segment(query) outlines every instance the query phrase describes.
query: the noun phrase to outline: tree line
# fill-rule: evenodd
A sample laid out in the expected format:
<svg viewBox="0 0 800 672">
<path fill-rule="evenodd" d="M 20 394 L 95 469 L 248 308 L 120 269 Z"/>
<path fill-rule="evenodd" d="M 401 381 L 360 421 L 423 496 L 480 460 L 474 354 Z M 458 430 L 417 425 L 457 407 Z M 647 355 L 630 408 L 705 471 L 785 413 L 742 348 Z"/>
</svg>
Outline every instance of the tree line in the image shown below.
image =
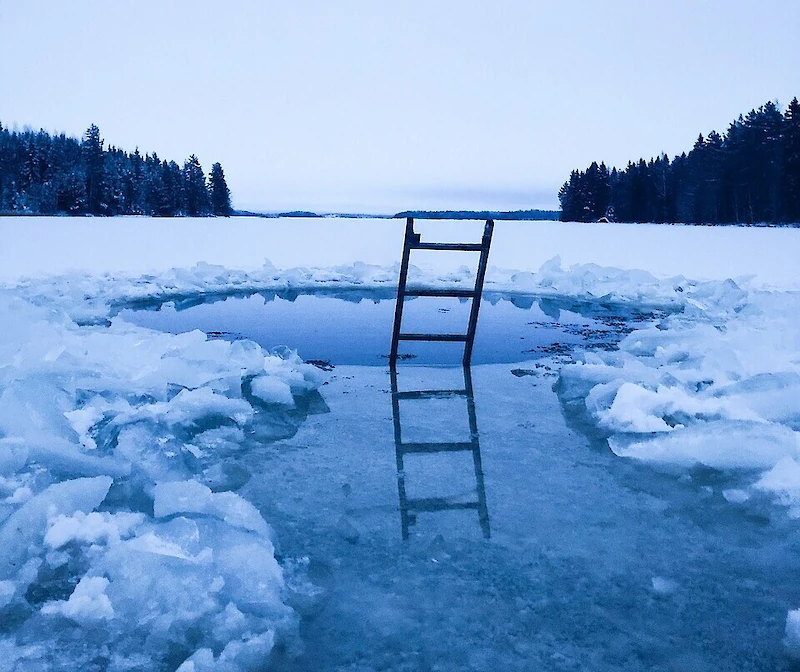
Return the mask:
<svg viewBox="0 0 800 672">
<path fill-rule="evenodd" d="M 664 154 L 646 161 L 629 162 L 623 171 L 594 162 L 584 171 L 573 171 L 559 191 L 562 221 L 596 221 L 604 217 L 611 221 L 704 223 L 711 224 L 740 223 L 800 223 L 800 104 L 795 96 L 783 113 L 775 102 L 769 102 L 732 122 L 723 136 L 714 130 L 706 136 L 700 135 L 691 150 L 675 157 L 672 161 Z"/>
<path fill-rule="evenodd" d="M 180 166 L 174 161 L 161 160 L 156 153 L 141 155 L 138 148 L 132 153 L 105 144 L 96 125 L 90 125 L 81 140 L 61 134 L 51 135 L 45 131 L 12 131 L 0 125 L 0 213 L 54 215 L 143 215 L 167 217 L 180 216 L 232 215 L 230 194 L 220 162 L 214 163 L 207 179 L 197 157 L 193 154 Z"/>
</svg>

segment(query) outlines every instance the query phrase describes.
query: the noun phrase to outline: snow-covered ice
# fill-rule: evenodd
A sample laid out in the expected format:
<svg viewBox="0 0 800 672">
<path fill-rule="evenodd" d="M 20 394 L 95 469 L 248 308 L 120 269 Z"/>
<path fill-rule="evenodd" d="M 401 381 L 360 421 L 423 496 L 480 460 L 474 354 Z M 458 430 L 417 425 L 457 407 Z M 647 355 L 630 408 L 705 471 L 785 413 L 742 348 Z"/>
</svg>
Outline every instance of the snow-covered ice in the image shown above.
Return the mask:
<svg viewBox="0 0 800 672">
<path fill-rule="evenodd" d="M 385 430 L 372 390 L 385 388 L 385 375 L 337 368 L 336 383 L 289 348 L 267 352 L 253 341 L 209 339 L 204 333 L 165 334 L 131 324 L 117 315 L 123 307 L 263 290 L 357 287 L 377 291 L 393 290 L 402 222 L 371 222 L 358 248 L 324 250 L 327 232 L 313 247 L 299 248 L 297 238 L 276 238 L 273 222 L 233 223 L 245 227 L 262 245 L 227 239 L 216 252 L 206 221 L 191 248 L 179 249 L 188 221 L 162 229 L 168 245 L 138 259 L 122 242 L 154 225 L 147 219 L 108 223 L 121 236 L 98 242 L 95 229 L 106 222 L 68 220 L 0 220 L 10 244 L 0 293 L 0 670 L 73 669 L 93 665 L 106 669 L 258 670 L 270 657 L 300 649 L 299 619 L 318 612 L 321 598 L 332 595 L 334 613 L 352 619 L 359 613 L 371 623 L 376 659 L 398 647 L 385 642 L 404 635 L 421 634 L 408 620 L 410 593 L 376 592 L 373 578 L 357 579 L 347 569 L 350 585 L 367 591 L 361 596 L 324 587 L 326 573 L 303 558 L 308 538 L 333 532 L 319 541 L 321 549 L 347 543 L 361 572 L 391 582 L 385 571 L 369 564 L 403 550 L 391 545 L 376 549 L 375 501 L 384 511 L 397 507 L 377 491 L 333 495 L 321 457 L 340 456 L 355 473 L 365 473 L 388 456 L 373 452 Z M 556 393 L 568 423 L 611 449 L 613 461 L 601 467 L 671 479 L 672 489 L 691 488 L 693 515 L 757 517 L 787 533 L 800 515 L 800 283 L 795 271 L 799 233 L 764 229 L 499 224 L 486 288 L 521 295 L 579 299 L 669 310 L 657 323 L 644 324 L 621 340 L 617 350 L 586 352 L 564 367 L 551 361 Z M 540 496 L 514 474 L 513 460 L 500 446 L 520 446 L 520 429 L 543 421 L 532 399 L 545 404 L 544 385 L 551 378 L 536 374 L 511 380 L 524 387 L 488 406 L 511 490 L 560 520 L 537 531 L 564 535 L 536 557 L 533 537 L 513 534 L 529 524 L 505 504 L 495 502 L 498 551 L 466 549 L 455 526 L 419 551 L 437 558 L 437 567 L 477 553 L 498 553 L 517 544 L 538 569 L 569 581 L 579 581 L 571 568 L 555 568 L 567 546 L 571 563 L 592 548 L 599 564 L 588 576 L 587 595 L 601 595 L 601 575 L 617 576 L 598 540 L 619 523 L 604 517 L 600 492 L 612 492 L 616 505 L 633 506 L 641 519 L 672 506 L 658 495 L 637 493 L 633 499 L 610 480 L 594 491 L 595 480 L 607 478 L 580 467 L 584 496 L 598 499 L 594 523 L 574 519 L 563 491 L 570 488 L 539 446 L 530 456 L 560 486 L 548 485 Z M 665 610 L 672 601 L 692 606 L 692 590 L 706 596 L 694 564 L 681 576 L 677 555 L 659 567 L 655 550 L 647 551 L 654 565 L 635 569 L 637 608 Z M 535 656 L 521 634 L 511 658 L 458 659 L 461 668 L 512 668 L 546 651 L 559 669 L 586 661 L 580 642 L 538 641 Z M 800 649 L 796 593 L 786 588 L 787 563 L 780 569 L 785 633 L 768 632 L 792 651 Z M 342 435 L 338 417 L 308 421 L 323 390 L 326 403 L 345 392 L 349 407 L 340 400 L 338 412 L 377 416 Z M 466 265 L 412 269 L 415 283 L 437 285 L 468 284 L 472 277 Z M 45 232 L 65 237 L 59 260 L 30 255 L 31 244 Z M 681 549 L 693 554 L 699 532 L 665 523 Z M 485 383 L 503 391 L 508 367 L 485 366 Z M 282 464 L 298 431 L 306 447 L 297 465 Z M 429 591 L 434 584 L 429 568 L 410 583 Z M 625 562 L 634 562 L 623 533 L 614 543 Z M 293 552 L 278 551 L 273 515 Z M 518 613 L 540 614 L 543 605 L 520 603 Z M 310 528 L 298 531 L 299 511 L 310 511 Z M 290 492 L 305 481 L 297 468 L 307 462 L 306 493 Z M 307 255 L 292 268 L 283 262 L 299 249 Z M 503 576 L 513 583 L 526 572 L 506 567 Z M 623 599 L 605 617 L 622 619 Z M 713 263 L 706 252 L 716 243 L 721 249 Z M 523 557 L 515 552 L 501 559 L 514 565 Z M 646 655 L 627 669 L 647 669 Z M 681 664 L 658 656 L 655 667 Z M 343 508 L 330 503 L 343 496 L 350 502 Z M 625 655 L 608 653 L 624 669 Z M 322 233 L 331 220 L 313 221 Z"/>
</svg>

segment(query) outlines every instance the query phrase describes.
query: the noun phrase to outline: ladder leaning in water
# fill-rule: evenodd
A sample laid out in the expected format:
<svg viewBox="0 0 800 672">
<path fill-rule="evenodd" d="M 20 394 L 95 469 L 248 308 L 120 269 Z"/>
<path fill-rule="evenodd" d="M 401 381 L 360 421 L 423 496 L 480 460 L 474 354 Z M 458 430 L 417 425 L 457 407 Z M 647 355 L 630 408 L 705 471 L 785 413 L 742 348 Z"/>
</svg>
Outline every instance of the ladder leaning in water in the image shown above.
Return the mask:
<svg viewBox="0 0 800 672">
<path fill-rule="evenodd" d="M 397 362 L 399 341 L 408 341 L 464 342 L 463 366 L 469 366 L 471 359 L 488 257 L 494 225 L 491 219 L 486 221 L 481 243 L 455 243 L 421 242 L 421 234 L 414 232 L 414 220 L 410 217 L 407 219 L 399 280 L 393 332 L 389 362 L 392 366 Z M 407 282 L 411 250 L 467 251 L 480 253 L 475 283 L 472 289 L 451 288 L 407 289 Z M 466 334 L 407 333 L 401 330 L 404 303 L 406 297 L 444 297 L 467 298 L 472 300 L 470 315 Z"/>
<path fill-rule="evenodd" d="M 420 234 L 415 232 L 413 218 L 407 218 L 390 357 L 390 367 L 394 436 L 400 508 L 402 538 L 407 539 L 419 513 L 471 509 L 477 511 L 479 525 L 485 538 L 490 538 L 490 528 L 470 365 L 488 257 L 494 225 L 492 220 L 487 219 L 481 243 L 422 243 Z M 464 386 L 459 389 L 414 390 L 400 391 L 397 370 L 398 348 L 400 341 L 418 341 L 465 342 L 462 363 Z M 407 493 L 405 461 L 407 456 L 414 454 L 421 456 L 462 451 L 471 453 L 475 484 L 475 499 L 465 501 L 436 496 L 420 497 L 409 497 Z M 440 441 L 412 442 L 404 441 L 400 411 L 401 401 L 421 401 L 462 396 L 465 400 L 469 424 L 469 438 L 461 441 Z M 407 283 L 410 254 L 412 249 L 480 252 L 475 284 L 472 289 L 448 288 L 426 289 L 407 289 Z M 467 298 L 473 300 L 466 334 L 432 334 L 403 332 L 401 328 L 405 297 L 417 296 Z"/>
</svg>

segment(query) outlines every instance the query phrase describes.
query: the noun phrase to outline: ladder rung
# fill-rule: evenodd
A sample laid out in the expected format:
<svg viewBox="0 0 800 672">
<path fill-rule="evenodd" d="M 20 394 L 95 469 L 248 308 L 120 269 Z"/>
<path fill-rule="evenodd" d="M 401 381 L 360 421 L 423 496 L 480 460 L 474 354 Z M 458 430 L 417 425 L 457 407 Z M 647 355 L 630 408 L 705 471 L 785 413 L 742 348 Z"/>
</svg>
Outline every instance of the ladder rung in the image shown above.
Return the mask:
<svg viewBox="0 0 800 672">
<path fill-rule="evenodd" d="M 418 511 L 431 511 L 452 510 L 477 509 L 481 506 L 479 502 L 451 502 L 443 498 L 423 498 L 406 500 L 406 508 Z"/>
<path fill-rule="evenodd" d="M 400 333 L 398 336 L 398 340 L 414 341 L 432 341 L 455 342 L 465 342 L 468 340 L 468 336 L 463 334 L 429 334 L 407 333 Z"/>
<path fill-rule="evenodd" d="M 434 243 L 430 242 L 426 243 L 420 242 L 413 242 L 408 245 L 411 249 L 434 250 L 467 251 L 482 251 L 483 247 L 482 243 Z"/>
<path fill-rule="evenodd" d="M 474 289 L 408 289 L 404 291 L 405 296 L 430 297 L 454 297 L 473 298 L 477 295 Z"/>
<path fill-rule="evenodd" d="M 393 395 L 398 399 L 419 399 L 446 398 L 456 396 L 467 396 L 466 390 L 456 389 L 448 389 L 446 390 L 422 390 L 398 392 Z"/>
<path fill-rule="evenodd" d="M 397 448 L 403 453 L 427 453 L 446 452 L 471 451 L 475 448 L 472 442 L 411 442 L 397 444 Z"/>
</svg>

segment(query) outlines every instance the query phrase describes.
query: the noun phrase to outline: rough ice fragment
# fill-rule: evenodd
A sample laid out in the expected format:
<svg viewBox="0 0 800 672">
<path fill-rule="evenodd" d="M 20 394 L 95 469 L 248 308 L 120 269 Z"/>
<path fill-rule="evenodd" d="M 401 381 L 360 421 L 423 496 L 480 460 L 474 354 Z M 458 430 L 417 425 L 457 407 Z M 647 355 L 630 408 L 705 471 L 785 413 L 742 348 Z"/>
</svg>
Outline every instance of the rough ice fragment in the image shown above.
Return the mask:
<svg viewBox="0 0 800 672">
<path fill-rule="evenodd" d="M 0 579 L 11 578 L 15 575 L 27 556 L 39 552 L 42 548 L 49 518 L 55 517 L 59 514 L 73 514 L 77 511 L 89 512 L 96 508 L 105 498 L 114 480 L 106 475 L 92 478 L 75 479 L 52 485 L 22 506 L 9 517 L 0 529 Z"/>
<path fill-rule="evenodd" d="M 95 621 L 113 618 L 114 610 L 108 596 L 105 593 L 110 581 L 104 577 L 83 577 L 77 585 L 68 600 L 48 603 L 41 610 L 44 615 L 62 615 L 79 622 Z"/>
<path fill-rule="evenodd" d="M 233 526 L 254 532 L 265 537 L 270 538 L 270 528 L 256 507 L 235 493 L 229 492 L 214 493 L 210 488 L 196 481 L 189 481 L 160 483 L 154 487 L 154 514 L 158 519 L 180 513 L 194 513 L 214 516 Z"/>
</svg>

